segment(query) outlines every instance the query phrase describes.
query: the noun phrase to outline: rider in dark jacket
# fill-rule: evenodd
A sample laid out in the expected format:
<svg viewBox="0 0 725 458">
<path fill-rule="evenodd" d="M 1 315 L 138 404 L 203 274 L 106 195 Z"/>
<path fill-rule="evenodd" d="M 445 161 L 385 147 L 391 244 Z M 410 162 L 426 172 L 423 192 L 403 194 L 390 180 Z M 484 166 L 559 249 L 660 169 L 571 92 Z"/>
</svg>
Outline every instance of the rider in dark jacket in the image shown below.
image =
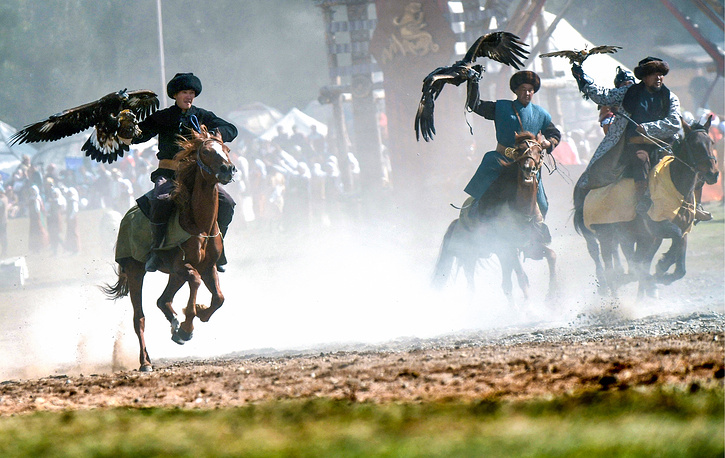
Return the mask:
<svg viewBox="0 0 725 458">
<path fill-rule="evenodd" d="M 174 180 L 177 167 L 174 157 L 180 150 L 177 143 L 179 134 L 188 138 L 192 130 L 199 130 L 201 125 L 205 125 L 210 132 L 218 131 L 224 142 L 232 142 L 236 137 L 238 132 L 234 125 L 218 117 L 212 112 L 192 105 L 194 98 L 201 93 L 202 87 L 200 79 L 191 73 L 178 73 L 167 83 L 167 95 L 175 100 L 175 104 L 168 108 L 155 112 L 138 125 L 142 132 L 141 137 L 135 139 L 133 143 L 142 143 L 158 135 L 158 152 L 159 166 L 151 175 L 151 181 L 155 184 L 150 207 L 150 216 L 154 237 L 154 249 L 161 247 L 166 231 L 168 221 L 174 209 L 174 205 L 170 198 L 175 185 Z M 223 237 L 226 233 L 233 216 L 235 203 L 229 194 L 219 186 L 219 203 L 218 224 Z M 156 271 L 161 265 L 161 260 L 153 249 L 145 265 L 147 271 Z M 218 270 L 223 272 L 227 260 L 223 251 L 217 265 Z"/>
</svg>

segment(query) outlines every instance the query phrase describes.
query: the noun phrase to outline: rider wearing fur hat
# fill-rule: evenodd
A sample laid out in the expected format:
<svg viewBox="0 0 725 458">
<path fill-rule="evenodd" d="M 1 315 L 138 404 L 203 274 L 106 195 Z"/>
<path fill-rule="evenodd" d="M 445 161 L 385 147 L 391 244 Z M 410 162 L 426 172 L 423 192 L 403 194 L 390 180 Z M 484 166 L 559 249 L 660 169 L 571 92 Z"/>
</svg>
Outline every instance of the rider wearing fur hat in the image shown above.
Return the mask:
<svg viewBox="0 0 725 458">
<path fill-rule="evenodd" d="M 142 143 L 158 135 L 158 152 L 159 166 L 151 175 L 151 180 L 154 184 L 153 195 L 150 200 L 150 216 L 154 237 L 154 248 L 161 248 L 166 231 L 168 221 L 175 207 L 171 199 L 177 165 L 173 158 L 180 150 L 177 143 L 179 135 L 188 137 L 192 130 L 199 130 L 201 125 L 205 125 L 210 132 L 219 132 L 224 142 L 231 142 L 237 137 L 237 130 L 234 125 L 220 118 L 210 111 L 194 106 L 192 101 L 203 91 L 200 79 L 192 73 L 178 73 L 167 83 L 167 95 L 175 100 L 175 104 L 168 108 L 157 111 L 138 124 L 143 133 L 141 137 L 135 139 L 133 143 Z M 223 237 L 225 235 L 233 215 L 235 203 L 226 191 L 219 187 L 219 203 L 218 224 Z M 156 271 L 161 265 L 161 260 L 153 249 L 145 265 L 146 271 Z M 224 271 L 223 265 L 227 263 L 223 252 L 216 266 L 220 271 Z"/>
<path fill-rule="evenodd" d="M 588 190 L 605 186 L 625 177 L 634 178 L 638 214 L 645 213 L 651 204 L 647 191 L 647 179 L 651 165 L 659 160 L 660 150 L 657 140 L 671 144 L 681 127 L 680 103 L 678 97 L 663 84 L 664 77 L 669 71 L 669 65 L 661 59 L 654 57 L 648 57 L 641 60 L 634 70 L 634 76 L 641 81 L 637 84 L 611 89 L 605 89 L 598 86 L 585 74 L 579 65 L 572 65 L 572 72 L 582 92 L 595 103 L 612 107 L 613 111 L 624 116 L 615 116 L 607 134 L 593 155 L 585 171 L 577 182 L 575 190 L 575 206 L 581 206 Z M 652 141 L 646 137 L 657 139 Z"/>
<path fill-rule="evenodd" d="M 486 192 L 501 172 L 503 168 L 502 163 L 509 163 L 513 160 L 504 155 L 506 148 L 514 147 L 516 133 L 527 131 L 535 135 L 541 133 L 545 138 L 542 146 L 550 153 L 559 142 L 562 135 L 552 122 L 550 114 L 540 106 L 531 103 L 534 94 L 540 89 L 541 83 L 539 76 L 533 71 L 519 71 L 510 78 L 510 89 L 516 96 L 516 100 L 479 101 L 478 82 L 474 80 L 468 80 L 468 109 L 487 119 L 494 121 L 498 145 L 495 150 L 487 152 L 474 175 L 464 190 L 476 200 L 474 205 L 478 205 L 486 199 Z M 543 220 L 548 208 L 548 201 L 539 175 L 538 201 Z"/>
</svg>

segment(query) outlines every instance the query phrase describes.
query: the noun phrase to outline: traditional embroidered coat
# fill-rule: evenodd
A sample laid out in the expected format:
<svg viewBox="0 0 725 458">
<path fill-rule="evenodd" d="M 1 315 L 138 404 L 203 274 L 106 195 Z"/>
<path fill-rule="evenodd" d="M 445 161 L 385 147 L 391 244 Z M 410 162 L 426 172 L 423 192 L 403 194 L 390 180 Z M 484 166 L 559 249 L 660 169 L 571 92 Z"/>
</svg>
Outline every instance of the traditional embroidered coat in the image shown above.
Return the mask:
<svg viewBox="0 0 725 458">
<path fill-rule="evenodd" d="M 495 102 L 479 102 L 474 110 L 478 114 L 495 122 L 497 142 L 506 147 L 514 147 L 515 134 L 523 130 L 536 134 L 541 133 L 549 140 L 554 139 L 557 144 L 561 137 L 560 133 L 552 123 L 550 114 L 540 106 L 530 103 L 525 107 L 517 100 L 499 100 Z M 500 161 L 511 162 L 509 158 L 494 150 L 486 153 L 476 172 L 466 187 L 464 191 L 476 199 L 480 199 L 499 175 L 502 168 Z M 538 200 L 542 213 L 546 214 L 547 201 L 543 186 L 540 180 Z"/>
<path fill-rule="evenodd" d="M 619 180 L 624 170 L 624 164 L 618 161 L 626 142 L 625 134 L 629 121 L 623 116 L 615 116 L 614 120 L 610 126 L 607 133 L 593 155 L 586 169 L 576 184 L 574 196 L 575 207 L 580 207 L 588 190 L 605 186 Z M 669 96 L 669 104 L 666 115 L 658 120 L 639 123 L 649 136 L 665 141 L 670 142 L 681 129 L 680 103 L 678 97 L 667 89 Z M 625 97 L 629 91 L 642 90 L 643 83 L 631 86 L 612 89 L 606 89 L 593 84 L 584 88 L 586 95 L 595 103 L 609 106 L 617 112 L 622 112 L 629 117 L 633 116 L 625 107 Z"/>
</svg>

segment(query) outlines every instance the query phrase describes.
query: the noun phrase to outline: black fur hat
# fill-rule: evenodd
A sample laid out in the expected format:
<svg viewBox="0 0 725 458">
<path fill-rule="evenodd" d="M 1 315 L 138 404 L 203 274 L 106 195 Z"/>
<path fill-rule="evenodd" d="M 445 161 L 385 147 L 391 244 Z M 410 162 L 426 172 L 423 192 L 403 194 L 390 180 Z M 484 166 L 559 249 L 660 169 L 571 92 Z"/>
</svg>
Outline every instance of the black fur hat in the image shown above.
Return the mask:
<svg viewBox="0 0 725 458">
<path fill-rule="evenodd" d="M 635 77 L 640 80 L 649 75 L 655 73 L 662 73 L 663 75 L 667 75 L 669 71 L 669 65 L 660 58 L 648 56 L 640 61 L 637 67 L 635 67 L 634 72 Z"/>
<path fill-rule="evenodd" d="M 522 84 L 526 83 L 531 84 L 534 88 L 534 92 L 538 92 L 540 88 L 541 83 L 540 78 L 535 72 L 531 71 L 519 71 L 512 76 L 510 80 L 510 89 L 514 92 Z"/>
<path fill-rule="evenodd" d="M 196 96 L 200 95 L 202 90 L 202 86 L 199 78 L 192 73 L 177 73 L 169 82 L 167 85 L 167 93 L 170 98 L 174 98 L 177 93 L 183 90 L 191 89 L 195 91 Z"/>
</svg>

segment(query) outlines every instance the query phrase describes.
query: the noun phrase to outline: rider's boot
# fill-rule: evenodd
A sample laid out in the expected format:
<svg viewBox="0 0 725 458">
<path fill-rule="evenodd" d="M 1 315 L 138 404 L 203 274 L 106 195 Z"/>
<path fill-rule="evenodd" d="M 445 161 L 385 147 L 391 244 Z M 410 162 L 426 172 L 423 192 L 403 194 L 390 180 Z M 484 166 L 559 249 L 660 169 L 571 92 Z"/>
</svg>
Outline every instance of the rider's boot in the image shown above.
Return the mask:
<svg viewBox="0 0 725 458">
<path fill-rule="evenodd" d="M 164 264 L 157 251 L 157 250 L 162 247 L 167 227 L 167 223 L 151 223 L 153 238 L 152 250 L 150 251 L 149 256 L 145 264 L 145 270 L 148 272 L 155 272 Z"/>
<path fill-rule="evenodd" d="M 699 202 L 696 206 L 695 213 L 695 218 L 696 222 L 699 221 L 709 221 L 713 219 L 712 214 L 712 213 L 705 210 Z"/>
<path fill-rule="evenodd" d="M 648 183 L 645 179 L 640 181 L 635 181 L 635 195 L 637 203 L 636 204 L 635 210 L 638 215 L 643 215 L 647 213 L 653 203 L 649 195 L 648 188 Z"/>
<path fill-rule="evenodd" d="M 705 182 L 698 182 L 694 190 L 694 197 L 696 202 L 697 202 L 695 210 L 695 223 L 702 221 L 708 221 L 712 220 L 712 214 L 704 209 L 702 206 L 702 188 Z"/>
<path fill-rule="evenodd" d="M 225 272 L 226 270 L 224 266 L 228 263 L 225 254 L 225 244 L 224 242 L 222 252 L 219 258 L 216 263 L 217 271 L 220 272 Z M 228 226 L 218 226 L 221 234 L 223 242 L 224 241 L 228 228 Z"/>
</svg>

